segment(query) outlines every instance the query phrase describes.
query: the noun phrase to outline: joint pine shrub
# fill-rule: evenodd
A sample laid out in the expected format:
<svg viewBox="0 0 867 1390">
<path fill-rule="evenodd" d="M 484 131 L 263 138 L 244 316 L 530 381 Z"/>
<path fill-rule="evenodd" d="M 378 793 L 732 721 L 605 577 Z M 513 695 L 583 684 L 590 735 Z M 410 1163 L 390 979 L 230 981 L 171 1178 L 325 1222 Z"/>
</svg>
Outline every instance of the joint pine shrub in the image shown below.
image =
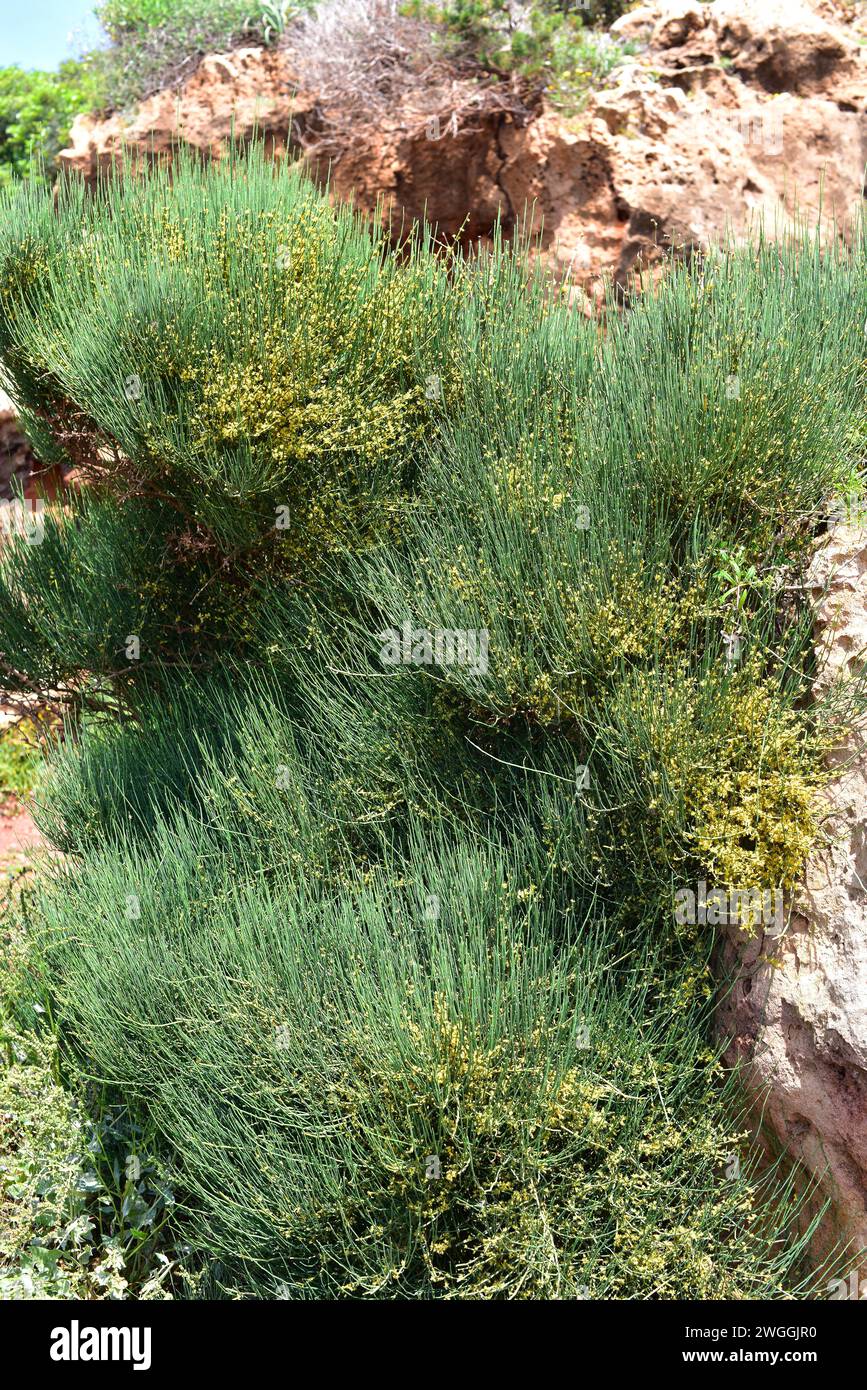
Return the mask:
<svg viewBox="0 0 867 1390">
<path fill-rule="evenodd" d="M 441 344 L 447 357 L 458 348 L 443 341 L 451 314 L 445 271 L 417 244 L 398 261 L 346 210 L 336 214 L 295 169 L 272 168 L 255 152 L 242 170 L 231 164 L 209 175 L 194 165 L 112 189 L 93 202 L 75 183 L 62 186 L 56 216 L 49 197 L 21 187 L 8 201 L 10 240 L 0 273 L 4 369 L 42 456 L 74 464 L 107 505 L 123 497 L 131 547 L 147 536 L 151 562 L 128 555 L 129 574 L 153 627 L 139 657 L 141 673 L 182 650 L 202 663 L 246 637 L 259 591 L 270 570 L 297 585 L 331 548 L 350 548 L 397 526 L 414 448 L 439 404 L 426 394 L 426 381 Z M 29 594 L 40 581 L 29 574 L 23 542 L 8 562 Z M 123 648 L 132 615 L 102 633 Z M 108 653 L 89 667 L 96 675 L 116 670 Z M 123 580 L 105 572 L 113 605 Z M 56 534 L 51 549 L 77 542 Z"/>
<path fill-rule="evenodd" d="M 52 963 L 69 1027 L 91 1066 L 145 1106 L 182 1156 L 176 1183 L 188 1233 L 201 1255 L 217 1260 L 225 1290 L 263 1297 L 762 1297 L 801 1289 L 803 1242 L 793 1231 L 799 1203 L 778 1185 L 779 1210 L 770 1213 L 767 1184 L 748 1165 L 735 1183 L 723 1171 L 744 1144 L 711 1054 L 701 1043 L 696 1004 L 673 1011 L 652 984 L 653 962 L 636 951 L 615 971 L 606 923 L 571 920 L 530 876 L 536 868 L 466 842 L 451 850 L 420 834 L 406 860 L 385 856 L 380 870 L 334 894 L 299 875 L 273 886 L 236 884 L 209 869 L 196 836 L 176 824 L 166 831 L 161 865 L 115 850 L 46 901 L 43 911 L 58 953 Z M 118 907 L 129 884 L 137 884 L 141 910 L 129 920 Z M 69 918 L 71 890 L 77 930 L 66 942 L 51 929 Z"/>
<path fill-rule="evenodd" d="M 778 1169 L 759 1170 L 734 1079 L 721 1076 L 710 1027 L 712 942 L 705 927 L 675 920 L 675 892 L 700 880 L 736 889 L 789 889 L 814 838 L 824 754 L 861 695 L 841 686 L 824 708 L 811 705 L 814 661 L 801 577 L 832 497 L 858 486 L 865 445 L 865 238 L 820 250 L 812 240 L 734 248 L 671 267 L 657 291 L 599 326 L 569 312 L 557 288 L 500 241 L 476 256 L 440 252 L 425 229 L 393 247 L 350 209 L 336 209 L 297 172 L 247 150 L 207 169 L 191 160 L 98 189 L 15 190 L 2 201 L 0 365 L 43 455 L 73 464 L 82 482 L 47 516 L 40 544 L 9 536 L 0 551 L 0 670 L 7 689 L 63 692 L 69 723 L 38 790 L 39 823 L 65 856 L 41 882 L 39 943 L 68 1073 L 121 1097 L 157 1134 L 203 1279 L 230 1296 L 287 1297 L 781 1297 L 814 1293 L 799 1199 Z"/>
</svg>

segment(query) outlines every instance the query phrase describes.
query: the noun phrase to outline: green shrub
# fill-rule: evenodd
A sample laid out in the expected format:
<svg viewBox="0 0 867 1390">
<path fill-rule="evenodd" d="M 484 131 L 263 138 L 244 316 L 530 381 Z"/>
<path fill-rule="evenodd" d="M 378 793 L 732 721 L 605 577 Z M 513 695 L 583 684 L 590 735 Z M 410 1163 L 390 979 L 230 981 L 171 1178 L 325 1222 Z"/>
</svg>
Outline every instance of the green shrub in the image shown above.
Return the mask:
<svg viewBox="0 0 867 1390">
<path fill-rule="evenodd" d="M 106 90 L 112 107 L 127 108 L 164 88 L 180 84 L 191 75 L 201 58 L 209 53 L 224 52 L 243 42 L 271 42 L 278 38 L 295 11 L 303 7 L 303 0 L 297 7 L 268 0 L 170 0 L 110 0 L 96 6 L 96 14 L 112 41 L 102 60 Z"/>
<path fill-rule="evenodd" d="M 67 144 L 72 120 L 80 113 L 99 109 L 104 99 L 98 56 L 91 55 L 81 60 L 71 60 L 61 63 L 57 72 L 27 71 L 15 66 L 0 68 L 0 185 L 8 184 L 16 176 L 28 176 L 35 171 L 39 177 L 50 176 L 56 155 Z"/>
<path fill-rule="evenodd" d="M 488 631 L 491 657 L 483 673 L 465 662 L 435 672 L 476 726 L 466 732 L 483 758 L 575 784 L 575 765 L 589 765 L 595 789 L 586 799 L 598 831 L 599 880 L 629 909 L 668 896 L 672 871 L 690 881 L 706 870 L 720 881 L 792 885 L 815 830 L 812 809 L 825 741 L 803 699 L 810 682 L 810 621 L 779 595 L 802 570 L 825 498 L 840 489 L 862 446 L 865 354 L 847 296 L 865 304 L 846 263 L 794 252 L 778 284 L 770 267 L 778 249 L 760 248 L 749 257 L 732 252 L 708 267 L 674 272 L 661 292 L 612 326 L 604 345 L 556 308 L 531 329 L 515 330 L 523 311 L 515 306 L 475 337 L 467 325 L 460 411 L 450 413 L 423 469 L 401 548 L 386 546 L 351 560 L 347 592 L 364 593 L 378 618 L 364 618 L 367 634 L 396 629 Z M 723 541 L 736 536 L 763 576 L 736 604 L 722 566 Z M 729 663 L 724 634 L 737 633 L 743 655 Z M 367 638 L 373 668 L 376 642 Z"/>
<path fill-rule="evenodd" d="M 2 904 L 0 978 L 0 1298 L 52 1299 L 157 1298 L 168 1296 L 179 1251 L 164 1248 L 163 1230 L 175 1199 L 160 1170 L 147 1132 L 124 1104 L 110 1103 L 102 1089 L 64 1085 L 56 1030 L 52 1026 L 35 953 L 29 913 L 16 898 Z"/>
<path fill-rule="evenodd" d="M 0 554 L 0 655 L 7 688 L 66 691 L 68 734 L 39 790 L 39 822 L 64 854 L 40 894 L 40 941 L 69 1075 L 106 1086 L 152 1131 L 175 1171 L 184 1227 L 215 1289 L 265 1296 L 573 1296 L 584 1288 L 617 1297 L 776 1296 L 811 1290 L 792 1193 L 775 1170 L 760 1181 L 732 1082 L 722 1083 L 710 1046 L 707 932 L 674 919 L 674 891 L 699 880 L 748 889 L 790 886 L 811 843 L 823 754 L 858 692 L 812 707 L 811 620 L 798 583 L 830 496 L 851 486 L 863 457 L 867 284 L 863 227 L 849 247 L 762 243 L 671 266 L 657 291 L 618 315 L 612 294 L 604 332 L 567 310 L 557 290 L 498 241 L 482 255 L 437 254 L 424 230 L 397 248 L 289 170 L 250 150 L 101 188 L 19 189 L 0 203 L 0 360 L 43 456 L 76 463 L 87 485 L 45 516 L 42 537 L 6 536 Z M 724 1156 L 738 1152 L 744 1178 L 723 1184 Z M 573 1036 L 586 1014 L 590 1055 Z M 471 633 L 475 660 L 453 644 Z"/>
<path fill-rule="evenodd" d="M 49 198 L 24 187 L 9 197 L 5 215 L 10 237 L 0 270 L 1 351 L 26 423 L 44 458 L 74 462 L 97 487 L 93 500 L 81 498 L 72 513 L 49 520 L 42 546 L 20 537 L 0 557 L 11 601 L 2 649 L 19 653 L 21 682 L 104 674 L 123 687 L 165 663 L 221 660 L 239 640 L 244 650 L 262 585 L 271 577 L 302 583 L 330 551 L 357 547 L 396 525 L 401 492 L 421 433 L 436 404 L 426 398 L 426 378 L 439 347 L 449 357 L 443 337 L 451 312 L 446 273 L 419 244 L 398 263 L 347 209 L 336 214 L 295 169 L 276 168 L 253 151 L 240 178 L 231 162 L 209 174 L 190 163 L 172 177 L 156 175 L 94 201 L 75 183 L 60 188 L 56 217 Z M 36 586 L 52 600 L 39 612 L 28 596 Z M 129 635 L 139 638 L 140 657 L 125 656 Z"/>
<path fill-rule="evenodd" d="M 724 1086 L 706 1040 L 707 951 L 689 931 L 680 941 L 633 918 L 629 932 L 608 917 L 609 894 L 592 881 L 592 849 L 573 790 L 555 783 L 545 795 L 514 782 L 471 833 L 472 807 L 455 808 L 461 778 L 435 781 L 422 747 L 394 751 L 394 793 L 376 805 L 373 779 L 347 766 L 346 706 L 329 707 L 296 722 L 278 691 L 198 690 L 172 705 L 172 721 L 88 734 L 82 762 L 67 748 L 53 796 L 57 824 L 69 826 L 72 860 L 40 902 L 48 984 L 85 1076 L 103 1078 L 148 1116 L 176 1160 L 184 1234 L 223 1289 L 259 1296 L 474 1296 L 745 1297 L 809 1291 L 793 1193 L 773 1173 L 759 1179 L 731 1080 Z M 368 717 L 358 738 L 376 767 L 381 753 Z M 442 1187 L 424 1176 L 431 1156 L 440 1159 Z M 743 1176 L 736 1184 L 723 1177 L 737 1156 Z"/>
<path fill-rule="evenodd" d="M 797 1210 L 783 1185 L 758 1180 L 744 1149 L 743 1174 L 732 1181 L 733 1160 L 744 1148 L 733 1097 L 700 1040 L 696 1004 L 678 1007 L 652 986 L 653 954 L 635 949 L 614 969 L 615 942 L 603 921 L 581 923 L 540 886 L 542 865 L 464 843 L 452 851 L 421 834 L 409 855 L 332 892 L 301 876 L 236 887 L 202 851 L 202 836 L 178 820 L 162 828 L 160 862 L 123 851 L 106 853 L 45 901 L 51 969 L 66 1020 L 85 1059 L 143 1105 L 181 1156 L 185 1229 L 200 1255 L 216 1260 L 223 1289 L 265 1297 L 773 1297 L 803 1286 L 803 1246 L 792 1225 Z"/>
</svg>

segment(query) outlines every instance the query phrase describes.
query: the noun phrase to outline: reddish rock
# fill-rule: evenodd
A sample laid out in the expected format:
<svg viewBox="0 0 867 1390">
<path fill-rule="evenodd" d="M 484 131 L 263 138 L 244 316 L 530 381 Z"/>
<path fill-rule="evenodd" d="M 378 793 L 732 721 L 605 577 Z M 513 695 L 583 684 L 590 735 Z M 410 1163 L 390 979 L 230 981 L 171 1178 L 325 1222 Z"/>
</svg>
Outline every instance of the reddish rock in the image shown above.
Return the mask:
<svg viewBox="0 0 867 1390">
<path fill-rule="evenodd" d="M 72 124 L 69 148 L 59 154 L 60 166 L 94 180 L 99 171 L 129 161 L 164 159 L 182 144 L 216 157 L 224 150 L 234 131 L 237 139 L 263 138 L 279 152 L 297 142 L 297 133 L 309 114 L 310 104 L 298 95 L 286 51 L 249 47 L 206 57 L 179 91 L 167 90 L 147 98 L 134 113 L 115 112 L 107 118 L 79 115 Z"/>
<path fill-rule="evenodd" d="M 788 928 L 783 935 L 733 933 L 724 952 L 725 973 L 733 972 L 734 985 L 721 1004 L 719 1022 L 723 1037 L 731 1039 L 726 1060 L 741 1065 L 742 1074 L 757 1103 L 764 1127 L 819 1181 L 821 1191 L 832 1200 L 831 1216 L 820 1234 L 824 1249 L 838 1240 L 851 1241 L 855 1250 L 867 1248 L 867 745 L 863 732 L 853 733 L 831 759 L 840 774 L 823 795 L 822 839 L 810 856 Z M 820 672 L 814 693 L 820 698 L 836 676 L 856 676 L 867 656 L 867 532 L 857 525 L 835 527 L 813 562 L 810 581 L 819 604 L 815 633 Z"/>
<path fill-rule="evenodd" d="M 531 204 L 533 224 L 553 262 L 587 288 L 606 271 L 619 279 L 659 257 L 664 246 L 702 245 L 728 228 L 740 238 L 759 215 L 771 229 L 789 225 L 793 213 L 839 219 L 844 232 L 860 199 L 867 149 L 867 55 L 855 29 L 829 1 L 815 8 L 796 0 L 668 0 L 632 11 L 613 26 L 615 32 L 645 44 L 644 49 L 615 72 L 608 88 L 594 95 L 581 117 L 567 120 L 551 109 L 528 110 L 489 91 L 473 99 L 459 82 L 427 94 L 427 115 L 408 99 L 375 122 L 346 124 L 298 87 L 290 50 L 243 49 L 207 58 L 180 91 L 152 96 L 130 119 L 78 117 L 60 163 L 93 179 L 98 169 L 128 159 L 168 158 L 181 142 L 217 157 L 233 132 L 242 141 L 262 134 L 277 153 L 297 148 L 321 177 L 329 166 L 332 189 L 370 213 L 384 200 L 398 221 L 429 216 L 444 237 L 487 237 L 498 215 L 510 230 Z"/>
</svg>

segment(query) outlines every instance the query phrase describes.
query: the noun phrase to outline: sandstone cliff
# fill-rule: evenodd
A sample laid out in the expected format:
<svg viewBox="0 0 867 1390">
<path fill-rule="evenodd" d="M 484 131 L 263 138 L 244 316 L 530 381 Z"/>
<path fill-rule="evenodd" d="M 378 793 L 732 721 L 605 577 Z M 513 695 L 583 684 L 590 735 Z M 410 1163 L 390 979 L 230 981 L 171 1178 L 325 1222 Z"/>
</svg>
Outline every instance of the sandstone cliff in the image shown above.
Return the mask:
<svg viewBox="0 0 867 1390">
<path fill-rule="evenodd" d="M 93 179 L 98 169 L 126 158 L 167 158 L 180 142 L 217 157 L 233 133 L 242 141 L 258 133 L 276 153 L 297 149 L 323 177 L 328 168 L 334 193 L 372 212 L 383 199 L 399 218 L 430 217 L 444 236 L 485 237 L 498 216 L 512 229 L 530 204 L 532 222 L 551 258 L 579 284 L 593 291 L 606 271 L 620 279 L 658 258 L 663 248 L 701 246 L 728 227 L 740 237 L 757 215 L 780 231 L 798 208 L 809 220 L 837 218 L 845 232 L 861 196 L 867 153 L 867 47 L 851 11 L 827 4 L 817 8 L 801 0 L 664 0 L 629 12 L 612 29 L 639 46 L 577 117 L 567 119 L 543 103 L 527 106 L 505 90 L 479 89 L 438 72 L 423 96 L 406 94 L 363 119 L 341 120 L 336 94 L 304 90 L 302 64 L 290 45 L 275 51 L 249 47 L 206 58 L 181 90 L 156 94 L 130 116 L 78 117 L 60 163 Z"/>
</svg>

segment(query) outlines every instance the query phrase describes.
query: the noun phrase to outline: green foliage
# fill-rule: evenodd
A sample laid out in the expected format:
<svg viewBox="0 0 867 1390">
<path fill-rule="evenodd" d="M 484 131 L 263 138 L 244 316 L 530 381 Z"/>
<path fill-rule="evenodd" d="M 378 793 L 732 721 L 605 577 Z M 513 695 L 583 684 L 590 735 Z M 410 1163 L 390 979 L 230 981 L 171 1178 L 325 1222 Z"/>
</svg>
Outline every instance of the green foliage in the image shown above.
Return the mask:
<svg viewBox="0 0 867 1390">
<path fill-rule="evenodd" d="M 117 40 L 130 32 L 145 32 L 168 22 L 174 17 L 182 18 L 201 17 L 209 11 L 216 16 L 231 12 L 231 4 L 206 4 L 197 0 L 124 0 L 109 0 L 98 7 L 97 16 L 111 39 Z M 243 20 L 240 6 L 236 5 L 232 18 L 239 22 Z"/>
<path fill-rule="evenodd" d="M 44 1000 L 27 907 L 7 898 L 2 910 L 0 984 L 0 1297 L 7 1299 L 167 1298 L 177 1257 L 166 1254 L 162 1232 L 175 1199 L 160 1171 L 149 1135 L 124 1104 L 110 1103 L 103 1092 L 62 1084 L 57 1034 Z"/>
<path fill-rule="evenodd" d="M 617 0 L 601 6 L 590 0 L 586 8 L 578 9 L 557 0 L 545 0 L 523 8 L 502 0 L 409 0 L 402 13 L 424 18 L 436 27 L 446 46 L 465 50 L 484 68 L 500 76 L 514 73 L 532 85 L 544 89 L 555 103 L 567 109 L 579 109 L 592 87 L 601 85 L 618 64 L 635 51 L 634 44 L 619 41 L 590 25 L 601 19 L 610 24 L 626 7 Z"/>
<path fill-rule="evenodd" d="M 156 829 L 163 847 L 158 861 L 128 848 L 101 855 L 44 901 L 51 965 L 65 1016 L 84 1057 L 143 1105 L 183 1158 L 182 1200 L 187 1234 L 200 1255 L 216 1260 L 222 1288 L 263 1297 L 744 1297 L 803 1292 L 803 1244 L 792 1226 L 798 1209 L 785 1185 L 760 1179 L 747 1159 L 737 1180 L 724 1170 L 744 1147 L 731 1086 L 726 1093 L 696 1025 L 702 1009 L 653 986 L 655 962 L 646 949 L 620 952 L 604 921 L 579 921 L 546 886 L 545 854 L 506 854 L 466 841 L 453 849 L 421 830 L 405 857 L 386 853 L 377 872 L 346 876 L 338 891 L 299 874 L 246 884 L 226 876 L 218 843 L 185 817 Z"/>
<path fill-rule="evenodd" d="M 43 456 L 75 463 L 87 485 L 47 515 L 40 543 L 9 536 L 0 551 L 0 654 L 8 688 L 68 692 L 68 734 L 39 790 L 39 822 L 64 855 L 39 892 L 40 986 L 59 1020 L 68 1077 L 118 1096 L 172 1165 L 182 1226 L 215 1289 L 265 1296 L 573 1297 L 584 1288 L 612 1297 L 775 1297 L 810 1291 L 795 1199 L 776 1170 L 760 1179 L 733 1082 L 722 1080 L 709 1043 L 709 940 L 673 915 L 674 890 L 698 881 L 764 890 L 792 884 L 812 840 L 823 755 L 852 691 L 813 709 L 810 619 L 798 581 L 831 495 L 853 488 L 864 456 L 866 245 L 764 244 L 671 265 L 658 291 L 618 314 L 613 293 L 603 336 L 498 240 L 488 254 L 435 254 L 424 230 L 397 249 L 298 176 L 250 149 L 207 169 L 191 161 L 99 190 L 20 188 L 0 205 L 0 361 Z M 486 636 L 473 661 L 434 641 L 442 633 Z M 736 1153 L 742 1177 L 722 1177 Z"/>
<path fill-rule="evenodd" d="M 103 58 L 104 81 L 110 102 L 114 107 L 125 108 L 168 86 L 177 85 L 190 75 L 202 56 L 231 49 L 243 41 L 270 43 L 277 40 L 291 18 L 304 5 L 277 4 L 264 0 L 108 0 L 95 10 L 112 43 Z"/>
<path fill-rule="evenodd" d="M 35 165 L 38 176 L 50 175 L 56 154 L 67 144 L 72 120 L 81 112 L 99 109 L 103 102 L 103 92 L 97 56 L 93 55 L 79 61 L 71 60 L 62 63 L 57 72 L 27 71 L 15 66 L 0 68 L 0 184 L 7 184 L 16 176 L 29 176 Z"/>
</svg>

